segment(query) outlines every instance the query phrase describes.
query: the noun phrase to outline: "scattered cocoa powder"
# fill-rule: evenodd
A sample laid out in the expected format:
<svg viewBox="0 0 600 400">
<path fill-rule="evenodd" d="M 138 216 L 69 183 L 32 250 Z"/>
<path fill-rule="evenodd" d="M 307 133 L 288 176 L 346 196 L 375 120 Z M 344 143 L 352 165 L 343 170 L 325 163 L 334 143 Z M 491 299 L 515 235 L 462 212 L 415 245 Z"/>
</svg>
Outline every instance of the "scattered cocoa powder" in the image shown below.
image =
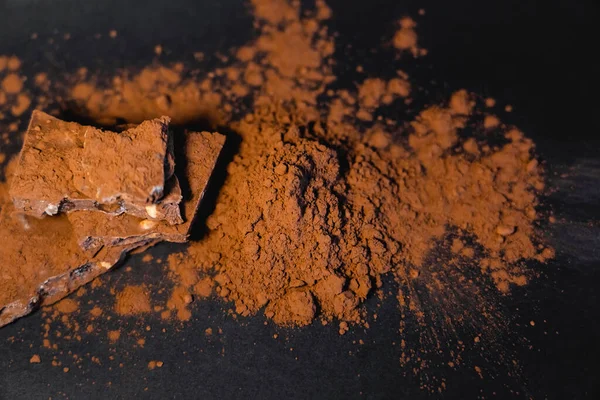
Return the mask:
<svg viewBox="0 0 600 400">
<path fill-rule="evenodd" d="M 352 123 L 355 118 L 371 122 L 378 107 L 392 104 L 397 97 L 409 99 L 412 84 L 401 70 L 395 79 L 368 78 L 355 90 L 340 91 L 329 107 L 318 106 L 316 99 L 334 79 L 329 63 L 335 42 L 319 22 L 330 17 L 329 8 L 319 0 L 314 14 L 301 15 L 296 3 L 252 1 L 260 32 L 258 38 L 236 50 L 236 62 L 201 82 L 184 79 L 184 65 L 149 67 L 132 76 L 127 70 L 113 80 L 112 88 L 101 87 L 83 70 L 69 93 L 88 115 L 102 123 L 113 123 L 117 119 L 134 122 L 167 113 L 181 123 L 207 115 L 217 122 L 231 119 L 216 109 L 240 96 L 252 96 L 257 111 L 229 124 L 243 137 L 240 151 L 228 168 L 229 175 L 220 193 L 215 211 L 208 220 L 209 235 L 190 246 L 187 255 L 171 255 L 169 268 L 178 283 L 161 315 L 166 319 L 174 313 L 182 321 L 192 317 L 188 307 L 194 296 L 205 297 L 211 293 L 214 279 L 218 296 L 235 302 L 235 312 L 248 316 L 263 308 L 266 316 L 283 325 L 306 325 L 314 320 L 318 308 L 323 318 L 360 322 L 360 305 L 381 282 L 382 275 L 392 272 L 400 282 L 418 277 L 425 260 L 452 227 L 476 242 L 483 251 L 464 250 L 461 257 L 480 257 L 482 272 L 490 275 L 501 291 L 507 292 L 511 283 L 524 285 L 528 278 L 516 262 L 529 258 L 545 259 L 548 251 L 537 252 L 532 240 L 537 190 L 544 189 L 540 173 L 531 156 L 532 143 L 516 129 L 506 129 L 506 145 L 497 150 L 471 139 L 460 140 L 458 132 L 466 127 L 474 113 L 475 97 L 463 90 L 454 94 L 446 105 L 427 107 L 409 124 L 391 130 L 377 122 L 363 132 Z M 405 16 L 394 38 L 394 46 L 420 56 L 425 53 L 417 47 L 416 22 Z M 490 129 L 500 123 L 496 116 L 485 116 L 483 127 Z M 118 307 L 123 301 L 118 297 L 117 312 L 132 313 Z M 348 150 L 337 150 L 342 143 Z"/>
<path fill-rule="evenodd" d="M 195 68 L 180 63 L 120 71 L 106 87 L 99 76 L 85 70 L 69 78 L 67 96 L 83 113 L 103 125 L 122 120 L 133 123 L 167 114 L 179 125 L 203 119 L 226 126 L 237 133 L 242 141 L 232 162 L 227 165 L 227 178 L 219 191 L 215 207 L 206 221 L 208 232 L 198 241 L 191 243 L 186 252 L 169 255 L 168 274 L 175 284 L 164 306 L 151 307 L 151 287 L 129 285 L 116 295 L 115 311 L 121 316 L 157 312 L 165 319 L 189 320 L 193 314 L 192 301 L 214 294 L 233 303 L 234 315 L 249 316 L 261 312 L 278 325 L 295 326 L 333 322 L 342 336 L 356 324 L 368 325 L 367 319 L 377 317 L 361 306 L 373 294 L 385 297 L 381 289 L 386 276 L 394 277 L 400 286 L 396 296 L 403 319 L 400 332 L 408 330 L 405 320 L 412 312 L 421 328 L 431 321 L 417 288 L 424 289 L 446 314 L 457 313 L 455 291 L 474 282 L 448 278 L 468 270 L 477 272 L 481 282 L 492 281 L 500 293 L 509 293 L 512 285 L 524 285 L 536 274 L 523 263 L 528 260 L 546 261 L 555 253 L 539 239 L 535 227 L 539 194 L 544 190 L 543 169 L 534 157 L 535 145 L 519 129 L 503 124 L 499 117 L 481 111 L 496 106 L 493 98 L 483 100 L 465 90 L 457 91 L 444 102 L 424 108 L 408 121 L 383 121 L 376 116 L 380 106 L 403 107 L 410 102 L 415 83 L 401 70 L 393 77 L 368 76 L 355 87 L 327 90 L 335 78 L 332 67 L 336 40 L 322 23 L 332 16 L 327 4 L 318 0 L 313 11 L 300 10 L 299 4 L 282 0 L 251 0 L 259 36 L 232 52 L 235 56 L 221 67 L 202 75 L 189 74 Z M 22 115 L 31 105 L 17 99 L 27 81 L 14 71 L 3 75 L 0 96 Z M 405 16 L 391 42 L 395 48 L 419 56 L 426 54 L 418 45 L 415 21 Z M 493 305 L 475 288 L 475 298 L 487 307 L 471 306 L 493 322 Z M 439 352 L 443 345 L 425 336 L 421 344 Z M 61 89 L 36 76 L 35 83 L 49 91 Z M 400 361 L 403 365 L 422 356 L 407 350 Z M 249 100 L 252 112 L 239 107 L 240 99 Z M 111 342 L 119 339 L 120 330 L 107 332 Z M 0 71 L 7 68 L 10 59 L 0 56 Z M 98 319 L 104 312 L 97 306 L 89 313 Z M 149 361 L 148 370 L 164 365 L 159 361 Z M 471 134 L 487 128 L 486 136 Z M 474 342 L 485 341 L 485 331 Z"/>
<path fill-rule="evenodd" d="M 153 360 L 148 363 L 148 368 L 149 370 L 153 370 L 156 368 L 163 368 L 161 367 L 165 364 L 161 361 L 157 361 Z"/>
<path fill-rule="evenodd" d="M 23 84 L 22 79 L 18 74 L 14 73 L 10 73 L 4 77 L 1 83 L 2 88 L 6 94 L 16 94 L 20 92 L 23 88 Z"/>
<path fill-rule="evenodd" d="M 150 295 L 146 287 L 142 285 L 135 286 L 131 285 L 132 286 L 127 286 L 117 294 L 116 298 L 115 311 L 120 315 L 126 316 L 143 314 L 151 312 Z"/>
<path fill-rule="evenodd" d="M 9 70 L 14 71 L 18 70 L 21 66 L 21 60 L 17 57 L 13 55 L 8 58 L 6 65 Z"/>
<path fill-rule="evenodd" d="M 373 117 L 372 112 L 381 105 L 389 105 L 398 97 L 407 98 L 410 94 L 410 84 L 406 79 L 408 76 L 399 70 L 400 77 L 391 79 L 387 82 L 379 78 L 368 78 L 358 87 L 358 104 L 360 108 L 357 113 L 357 117 L 364 121 L 372 121 Z"/>
<path fill-rule="evenodd" d="M 113 330 L 108 332 L 109 341 L 114 342 L 118 341 L 121 335 L 121 332 L 118 330 Z"/>
<path fill-rule="evenodd" d="M 121 75 L 114 77 L 112 87 L 106 88 L 98 86 L 93 77 L 88 81 L 75 84 L 70 91 L 70 95 L 74 101 L 81 105 L 89 116 L 104 125 L 115 125 L 117 121 L 124 120 L 130 122 L 143 122 L 150 114 L 159 117 L 163 115 L 170 115 L 173 124 L 183 124 L 203 119 L 208 119 L 216 124 L 222 122 L 221 112 L 218 106 L 221 100 L 221 96 L 211 90 L 209 81 L 203 85 L 193 81 L 182 82 L 183 64 L 177 64 L 172 68 L 162 67 L 147 67 L 138 73 L 134 74 L 127 70 Z"/>
<path fill-rule="evenodd" d="M 235 303 L 235 312 L 250 316 L 263 308 L 266 316 L 283 325 L 304 325 L 312 322 L 318 308 L 323 318 L 355 322 L 361 321 L 360 304 L 381 283 L 383 274 L 392 273 L 404 285 L 407 278 L 416 279 L 430 254 L 451 230 L 475 240 L 481 251 L 465 250 L 460 256 L 481 259 L 482 272 L 491 276 L 500 291 L 507 292 L 510 283 L 522 285 L 528 280 L 518 261 L 529 258 L 546 259 L 532 244 L 537 189 L 543 189 L 543 181 L 531 155 L 532 143 L 514 128 L 505 130 L 506 145 L 495 150 L 472 139 L 460 139 L 459 131 L 472 123 L 476 98 L 464 90 L 456 92 L 446 104 L 424 109 L 413 122 L 391 131 L 378 123 L 361 133 L 351 121 L 358 105 L 362 110 L 357 117 L 371 121 L 370 113 L 394 100 L 394 96 L 409 97 L 410 85 L 404 73 L 389 81 L 370 77 L 355 91 L 340 92 L 340 101 L 320 112 L 310 100 L 325 90 L 314 82 L 328 82 L 327 52 L 320 52 L 321 62 L 284 56 L 272 21 L 286 32 L 286 27 L 319 22 L 314 16 L 303 19 L 291 7 L 263 8 L 261 1 L 254 1 L 256 16 L 264 23 L 261 37 L 237 51 L 240 68 L 251 67 L 255 56 L 266 49 L 266 80 L 278 87 L 295 88 L 296 94 L 266 88 L 255 94 L 256 111 L 231 124 L 243 139 L 238 154 L 228 168 L 228 178 L 221 189 L 215 211 L 206 222 L 210 233 L 201 241 L 190 244 L 187 255 L 170 256 L 178 260 L 176 268 L 170 268 L 179 283 L 170 301 L 170 309 L 186 309 L 200 274 L 215 274 L 216 294 Z M 291 71 L 312 67 L 313 82 L 289 78 Z M 311 31 L 295 30 L 298 42 L 315 43 Z M 414 31 L 415 23 L 404 18 L 401 28 Z M 246 78 L 230 73 L 229 87 Z M 323 43 L 332 43 L 332 38 L 318 36 Z M 347 149 L 344 154 L 336 150 L 342 143 Z M 315 130 L 306 129 L 307 123 L 315 123 Z"/>
<path fill-rule="evenodd" d="M 90 310 L 90 314 L 94 317 L 99 317 L 102 315 L 103 311 L 100 307 L 96 306 Z"/>
<path fill-rule="evenodd" d="M 163 312 L 161 316 L 165 319 L 171 316 L 171 311 L 175 312 L 178 319 L 182 321 L 188 321 L 191 317 L 191 312 L 187 306 L 192 302 L 193 298 L 189 291 L 187 287 L 183 286 L 177 286 L 172 292 L 171 296 L 167 302 L 167 306 L 168 310 Z"/>
<path fill-rule="evenodd" d="M 409 17 L 404 17 L 398 21 L 399 28 L 396 32 L 393 38 L 393 44 L 395 48 L 405 51 L 409 51 L 416 57 L 428 54 L 426 50 L 418 47 L 418 37 L 415 29 L 417 25 L 413 19 Z"/>
<path fill-rule="evenodd" d="M 79 309 L 79 303 L 75 300 L 68 298 L 67 298 L 60 301 L 53 306 L 61 313 L 66 314 L 68 314 L 73 313 Z"/>
<path fill-rule="evenodd" d="M 491 115 L 487 115 L 484 117 L 484 121 L 483 125 L 485 129 L 490 129 L 495 128 L 500 124 L 500 120 L 495 116 Z"/>
<path fill-rule="evenodd" d="M 11 109 L 11 113 L 15 116 L 19 116 L 23 114 L 29 108 L 31 104 L 31 100 L 29 96 L 28 95 L 23 93 L 19 93 L 16 98 L 16 102 L 15 104 Z"/>
</svg>

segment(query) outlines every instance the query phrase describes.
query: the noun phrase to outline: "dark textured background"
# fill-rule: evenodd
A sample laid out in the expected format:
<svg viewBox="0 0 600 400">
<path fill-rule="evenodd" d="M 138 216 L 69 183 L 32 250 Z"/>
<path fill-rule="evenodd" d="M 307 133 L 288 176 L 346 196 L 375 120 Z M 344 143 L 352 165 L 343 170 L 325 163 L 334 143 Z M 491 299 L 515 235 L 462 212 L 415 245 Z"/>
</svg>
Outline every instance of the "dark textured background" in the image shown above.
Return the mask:
<svg viewBox="0 0 600 400">
<path fill-rule="evenodd" d="M 600 202 L 599 126 L 596 45 L 591 42 L 600 13 L 595 1 L 393 1 L 376 0 L 366 1 L 330 1 L 335 16 L 328 26 L 339 33 L 337 73 L 342 83 L 358 79 L 353 66 L 359 62 L 370 75 L 385 74 L 398 66 L 391 64 L 385 50 L 371 52 L 394 31 L 393 21 L 406 14 L 416 17 L 418 8 L 425 8 L 427 16 L 417 18 L 419 39 L 430 55 L 416 62 L 401 63 L 419 84 L 430 88 L 420 96 L 432 103 L 447 97 L 452 90 L 463 87 L 514 106 L 515 112 L 501 117 L 523 129 L 537 144 L 537 155 L 547 162 L 550 186 L 559 189 L 547 199 L 545 207 L 553 209 L 560 222 L 545 229 L 557 252 L 557 258 L 545 266 L 533 265 L 544 270 L 543 277 L 501 301 L 505 312 L 513 319 L 509 332 L 499 332 L 499 343 L 509 342 L 523 368 L 519 376 L 510 377 L 493 362 L 494 352 L 467 350 L 465 364 L 456 370 L 436 367 L 415 375 L 400 367 L 397 329 L 399 318 L 394 301 L 369 300 L 368 307 L 378 307 L 379 320 L 368 330 L 354 329 L 340 338 L 335 327 L 312 326 L 299 330 L 288 330 L 265 324 L 262 316 L 235 321 L 216 300 L 195 304 L 193 321 L 184 328 L 170 327 L 153 317 L 140 321 L 107 320 L 105 329 L 123 328 L 123 332 L 152 326 L 144 349 L 133 349 L 126 338 L 111 346 L 106 337 L 86 337 L 82 343 L 59 341 L 59 358 L 72 369 L 67 373 L 48 365 L 53 352 L 41 348 L 40 312 L 0 330 L 0 399 L 62 398 L 342 398 L 419 398 L 431 395 L 418 387 L 421 383 L 446 381 L 446 391 L 433 397 L 456 398 L 494 397 L 575 398 L 599 398 L 600 354 L 600 303 L 596 293 L 600 280 L 600 239 L 597 214 Z M 154 58 L 153 47 L 160 42 L 165 49 L 164 60 L 191 60 L 194 50 L 208 55 L 245 42 L 254 34 L 246 6 L 239 0 L 211 1 L 177 0 L 164 1 L 92 0 L 0 0 L 0 54 L 16 54 L 24 60 L 26 72 L 74 70 L 80 66 L 110 70 L 120 66 L 145 65 Z M 127 262 L 134 271 L 120 270 L 110 274 L 109 283 L 115 286 L 145 281 L 161 286 L 162 267 L 143 265 L 136 256 Z M 89 298 L 109 309 L 113 301 L 106 286 L 91 293 Z M 68 361 L 68 352 L 99 357 L 103 365 L 92 364 L 87 357 L 79 368 Z M 150 251 L 161 258 L 178 246 L 160 245 Z M 164 360 L 164 368 L 147 371 L 149 360 Z M 223 334 L 204 337 L 205 328 L 222 328 Z M 39 353 L 44 362 L 39 366 L 28 363 L 32 354 Z M 105 38 L 110 28 L 119 31 L 117 41 Z M 476 364 L 484 370 L 485 379 L 480 379 L 473 369 Z M 38 41 L 28 39 L 33 31 L 39 33 Z M 67 32 L 72 36 L 68 42 L 60 39 Z M 101 32 L 105 37 L 99 41 L 92 36 Z M 360 347 L 352 342 L 361 339 L 366 343 Z"/>
</svg>

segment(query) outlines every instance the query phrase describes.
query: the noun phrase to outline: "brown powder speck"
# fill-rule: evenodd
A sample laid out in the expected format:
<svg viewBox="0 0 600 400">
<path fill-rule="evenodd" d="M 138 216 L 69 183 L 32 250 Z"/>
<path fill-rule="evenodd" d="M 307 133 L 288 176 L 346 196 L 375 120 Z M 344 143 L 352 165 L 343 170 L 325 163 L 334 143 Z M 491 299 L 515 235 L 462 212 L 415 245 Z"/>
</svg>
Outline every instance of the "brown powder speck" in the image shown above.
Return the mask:
<svg viewBox="0 0 600 400">
<path fill-rule="evenodd" d="M 477 373 L 482 380 L 483 378 L 483 376 L 481 368 L 478 366 L 474 366 L 474 369 Z"/>
<path fill-rule="evenodd" d="M 113 330 L 108 332 L 109 341 L 114 342 L 118 341 L 121 335 L 121 332 L 118 330 Z"/>
<path fill-rule="evenodd" d="M 493 98 L 489 97 L 487 98 L 486 98 L 484 102 L 486 107 L 491 108 L 495 106 L 496 104 L 496 100 Z"/>
<path fill-rule="evenodd" d="M 41 73 L 36 74 L 34 78 L 34 81 L 37 86 L 43 86 L 49 82 L 48 78 L 47 73 L 43 72 L 39 72 Z"/>
<path fill-rule="evenodd" d="M 15 56 L 12 56 L 8 58 L 7 63 L 6 65 L 9 70 L 14 71 L 18 70 L 21 66 L 21 62 L 19 58 Z"/>
<path fill-rule="evenodd" d="M 167 303 L 167 309 L 176 311 L 176 317 L 181 321 L 188 321 L 191 317 L 191 312 L 188 308 L 188 306 L 193 300 L 192 296 L 188 290 L 185 286 L 177 286 L 173 291 Z M 169 314 L 165 312 L 164 316 L 168 318 Z"/>
<path fill-rule="evenodd" d="M 29 96 L 28 95 L 23 93 L 19 93 L 17 96 L 16 100 L 16 104 L 12 107 L 11 108 L 11 113 L 15 116 L 19 116 L 25 112 L 29 108 L 31 104 L 31 100 Z"/>
<path fill-rule="evenodd" d="M 201 280 L 195 285 L 194 286 L 194 293 L 200 297 L 208 297 L 211 295 L 213 288 L 214 284 L 214 280 L 212 278 L 208 277 Z"/>
<path fill-rule="evenodd" d="M 340 322 L 339 327 L 339 334 L 342 335 L 343 335 L 348 331 L 349 327 L 347 322 L 343 321 L 344 322 Z"/>
<path fill-rule="evenodd" d="M 500 120 L 496 117 L 492 115 L 488 115 L 484 117 L 484 123 L 483 125 L 485 129 L 490 129 L 495 128 L 500 124 Z"/>
<path fill-rule="evenodd" d="M 411 17 L 403 17 L 398 23 L 400 27 L 396 32 L 393 38 L 393 44 L 395 48 L 405 51 L 410 51 L 415 57 L 426 54 L 426 50 L 418 47 L 418 40 L 416 30 L 415 32 L 416 23 Z"/>
<path fill-rule="evenodd" d="M 90 310 L 90 314 L 94 317 L 96 317 L 96 318 L 102 315 L 103 311 L 100 307 L 96 306 Z"/>
<path fill-rule="evenodd" d="M 101 287 L 103 284 L 102 278 L 98 277 L 94 279 L 90 284 L 91 289 L 95 289 Z"/>
<path fill-rule="evenodd" d="M 146 287 L 142 285 L 136 286 L 130 285 L 132 286 L 126 286 L 122 291 L 117 294 L 116 299 L 115 311 L 120 315 L 136 315 L 151 312 L 149 293 Z"/>
<path fill-rule="evenodd" d="M 78 310 L 79 308 L 79 304 L 77 300 L 67 298 L 62 300 L 54 305 L 55 309 L 64 314 L 69 314 L 74 312 Z"/>
<path fill-rule="evenodd" d="M 18 74 L 14 73 L 10 73 L 5 76 L 1 83 L 2 89 L 8 94 L 16 94 L 22 91 L 23 87 L 23 83 L 22 79 Z"/>
</svg>

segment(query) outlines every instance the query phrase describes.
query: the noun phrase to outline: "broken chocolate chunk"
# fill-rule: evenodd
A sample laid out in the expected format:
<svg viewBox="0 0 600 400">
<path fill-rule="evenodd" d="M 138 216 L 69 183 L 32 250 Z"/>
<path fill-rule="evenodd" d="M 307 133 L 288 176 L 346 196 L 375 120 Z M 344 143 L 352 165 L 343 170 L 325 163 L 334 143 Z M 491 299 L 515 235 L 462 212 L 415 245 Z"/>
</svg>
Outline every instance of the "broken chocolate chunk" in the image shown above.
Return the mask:
<svg viewBox="0 0 600 400">
<path fill-rule="evenodd" d="M 15 212 L 11 203 L 3 204 L 0 216 L 0 239 L 3 243 L 0 247 L 0 288 L 0 327 L 5 325 L 41 306 L 53 303 L 117 264 L 130 248 L 124 247 L 105 248 L 98 252 L 95 257 L 91 257 L 79 247 L 69 222 L 65 216 L 41 219 L 34 218 Z"/>
<path fill-rule="evenodd" d="M 183 224 L 171 226 L 163 222 L 137 218 L 131 215 L 124 214 L 107 218 L 99 214 L 90 212 L 84 212 L 70 213 L 68 217 L 83 249 L 92 253 L 104 246 L 128 246 L 140 240 L 155 241 L 186 242 L 200 202 L 204 195 L 210 177 L 226 139 L 222 134 L 205 132 L 199 133 L 194 132 L 185 134 L 183 146 L 184 150 L 182 156 L 186 161 L 177 174 L 183 177 L 189 186 L 190 196 L 183 201 L 182 206 L 185 220 Z"/>
<path fill-rule="evenodd" d="M 169 117 L 163 117 L 148 121 L 119 133 L 99 129 L 60 120 L 36 109 L 32 115 L 10 190 L 10 194 L 16 209 L 37 217 L 81 210 L 95 210 L 114 215 L 130 212 L 141 217 L 156 220 L 166 219 L 170 224 L 182 223 L 179 207 L 181 192 L 177 180 L 172 178 L 174 162 L 168 129 Z"/>
<path fill-rule="evenodd" d="M 54 303 L 118 264 L 128 252 L 164 241 L 186 241 L 198 206 L 205 192 L 209 179 L 225 140 L 225 136 L 205 132 L 187 134 L 185 138 L 185 166 L 180 166 L 179 174 L 188 184 L 186 200 L 182 204 L 185 217 L 185 224 L 170 226 L 165 222 L 151 221 L 124 214 L 119 216 L 109 217 L 105 214 L 89 211 L 83 211 L 39 219 L 18 212 L 2 190 L 5 185 L 0 185 L 0 260 L 0 328 L 42 306 Z M 82 248 L 82 237 L 87 237 L 95 245 Z"/>
</svg>

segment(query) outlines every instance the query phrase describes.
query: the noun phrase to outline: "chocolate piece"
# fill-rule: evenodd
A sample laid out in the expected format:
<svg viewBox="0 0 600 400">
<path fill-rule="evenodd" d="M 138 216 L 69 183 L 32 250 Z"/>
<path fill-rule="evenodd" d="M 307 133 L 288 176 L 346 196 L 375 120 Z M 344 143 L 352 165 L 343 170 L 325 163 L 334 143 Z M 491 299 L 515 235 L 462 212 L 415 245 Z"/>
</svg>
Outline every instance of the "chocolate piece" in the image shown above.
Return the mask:
<svg viewBox="0 0 600 400">
<path fill-rule="evenodd" d="M 186 135 L 185 152 L 187 160 L 182 176 L 189 182 L 190 197 L 183 204 L 186 222 L 181 225 L 170 226 L 165 222 L 153 222 L 156 226 L 144 232 L 137 230 L 142 220 L 126 214 L 110 218 L 96 212 L 84 211 L 39 219 L 16 212 L 14 207 L 2 193 L 0 185 L 0 260 L 0 327 L 28 314 L 41 306 L 54 303 L 119 263 L 128 252 L 144 246 L 150 246 L 160 241 L 185 241 L 195 216 L 198 205 L 204 194 L 208 181 L 224 143 L 225 136 L 205 132 Z M 95 239 L 95 244 L 84 249 L 80 245 L 82 236 Z M 118 233 L 113 235 L 111 229 Z"/>
<path fill-rule="evenodd" d="M 183 242 L 187 240 L 197 209 L 206 189 L 208 182 L 225 141 L 225 136 L 217 133 L 202 132 L 185 134 L 184 153 L 180 156 L 185 159 L 185 166 L 178 172 L 189 185 L 189 191 L 190 195 L 181 205 L 183 209 L 185 222 L 179 225 L 170 226 L 165 223 L 137 218 L 127 214 L 106 218 L 96 213 L 86 212 L 70 213 L 68 217 L 72 224 L 82 248 L 92 253 L 104 246 L 128 246 L 140 240 L 157 241 Z"/>
<path fill-rule="evenodd" d="M 165 185 L 166 196 L 161 199 L 157 204 L 144 204 L 119 202 L 117 205 L 109 206 L 96 205 L 91 208 L 79 208 L 78 211 L 102 211 L 110 216 L 114 216 L 124 214 L 129 214 L 140 218 L 154 220 L 164 220 L 171 225 L 180 224 L 184 222 L 180 211 L 180 204 L 182 200 L 182 195 L 179 181 L 174 174 Z"/>
<path fill-rule="evenodd" d="M 116 265 L 129 250 L 145 243 L 137 243 L 129 248 L 125 246 L 101 249 L 93 258 L 79 247 L 69 222 L 65 216 L 39 219 L 14 212 L 13 204 L 6 203 L 1 207 L 0 218 L 0 239 L 3 243 L 0 247 L 0 297 L 0 327 L 5 325 L 43 305 L 52 304 Z"/>
<path fill-rule="evenodd" d="M 165 162 L 167 155 L 168 131 L 169 117 L 162 117 L 157 119 L 146 121 L 134 128 L 128 129 L 120 133 L 82 127 L 85 131 L 83 150 L 80 161 L 84 171 L 82 181 L 76 184 L 79 190 L 90 197 L 103 204 L 112 204 L 120 199 L 127 202 L 152 203 L 163 197 L 165 180 Z M 74 173 L 74 179 L 79 177 Z"/>
<path fill-rule="evenodd" d="M 38 110 L 33 112 L 10 191 L 16 209 L 38 217 L 48 214 L 53 215 L 63 211 L 96 210 L 114 215 L 129 212 L 144 218 L 155 219 L 164 219 L 173 224 L 182 222 L 178 205 L 181 200 L 181 194 L 177 179 L 172 179 L 174 164 L 168 131 L 168 116 L 148 121 L 119 133 L 104 131 L 91 127 L 62 121 Z"/>
</svg>

